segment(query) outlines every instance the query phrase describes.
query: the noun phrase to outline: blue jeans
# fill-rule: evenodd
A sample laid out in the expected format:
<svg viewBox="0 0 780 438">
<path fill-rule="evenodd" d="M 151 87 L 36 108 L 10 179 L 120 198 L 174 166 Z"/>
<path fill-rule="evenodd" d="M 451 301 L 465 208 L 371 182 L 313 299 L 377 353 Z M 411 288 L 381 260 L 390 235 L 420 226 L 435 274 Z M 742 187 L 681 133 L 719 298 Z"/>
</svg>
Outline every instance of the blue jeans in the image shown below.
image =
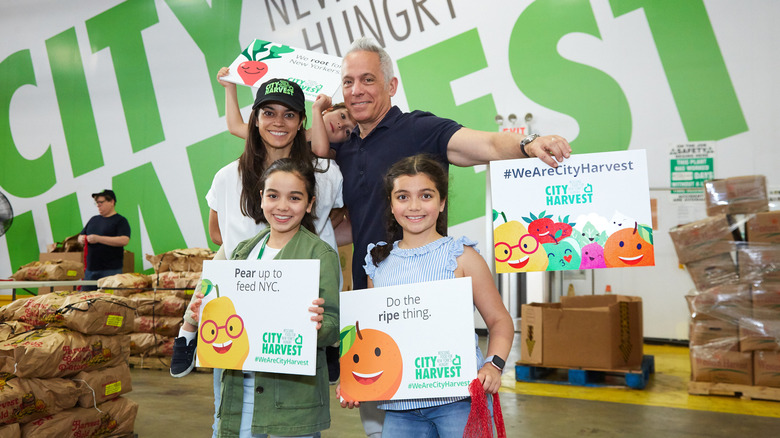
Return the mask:
<svg viewBox="0 0 780 438">
<path fill-rule="evenodd" d="M 425 438 L 462 438 L 471 407 L 470 397 L 463 400 L 439 406 L 401 411 L 386 411 L 382 433 L 382 438 L 404 438 L 408 437 Z"/>
<path fill-rule="evenodd" d="M 84 280 L 98 280 L 102 278 L 114 275 L 121 274 L 123 269 L 121 268 L 115 268 L 117 269 L 93 270 L 85 270 L 84 276 Z M 82 286 L 81 289 L 83 291 L 90 291 L 97 290 L 97 287 L 93 286 Z"/>
</svg>

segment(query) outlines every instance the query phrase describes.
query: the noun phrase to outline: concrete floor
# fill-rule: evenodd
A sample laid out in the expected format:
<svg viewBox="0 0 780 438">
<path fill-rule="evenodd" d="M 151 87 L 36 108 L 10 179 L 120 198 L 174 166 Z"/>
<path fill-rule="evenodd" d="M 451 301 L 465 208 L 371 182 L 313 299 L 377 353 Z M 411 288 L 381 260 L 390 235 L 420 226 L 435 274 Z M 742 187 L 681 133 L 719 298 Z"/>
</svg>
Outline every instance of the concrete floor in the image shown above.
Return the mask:
<svg viewBox="0 0 780 438">
<path fill-rule="evenodd" d="M 717 397 L 689 396 L 685 390 L 687 349 L 679 347 L 654 349 L 646 347 L 646 354 L 653 353 L 656 359 L 656 372 L 645 390 L 632 390 L 625 388 L 576 388 L 558 385 L 514 382 L 514 366 L 505 373 L 500 395 L 508 437 L 734 437 L 738 436 L 767 437 L 780 436 L 780 402 L 741 400 L 735 397 Z M 181 379 L 172 379 L 166 371 L 136 369 L 132 370 L 133 391 L 126 396 L 140 404 L 135 430 L 139 437 L 182 437 L 193 438 L 210 436 L 213 412 L 212 377 L 210 373 L 195 372 Z M 332 427 L 323 432 L 323 437 L 356 438 L 364 436 L 357 411 L 340 408 L 331 396 Z M 516 358 L 517 347 L 507 363 L 513 365 Z"/>
</svg>

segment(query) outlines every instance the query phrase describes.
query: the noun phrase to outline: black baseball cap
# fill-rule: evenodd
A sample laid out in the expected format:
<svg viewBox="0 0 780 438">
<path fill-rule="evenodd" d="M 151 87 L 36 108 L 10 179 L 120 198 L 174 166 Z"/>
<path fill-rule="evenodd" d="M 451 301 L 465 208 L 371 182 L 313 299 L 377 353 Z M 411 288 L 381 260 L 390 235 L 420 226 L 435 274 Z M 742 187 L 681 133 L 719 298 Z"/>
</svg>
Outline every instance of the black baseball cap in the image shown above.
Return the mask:
<svg viewBox="0 0 780 438">
<path fill-rule="evenodd" d="M 101 196 L 106 198 L 106 200 L 111 201 L 111 200 L 116 201 L 116 197 L 114 191 L 109 189 L 105 189 L 102 191 L 97 193 L 93 193 L 92 195 L 93 199 L 97 199 L 96 198 Z"/>
<path fill-rule="evenodd" d="M 295 111 L 302 112 L 305 110 L 305 100 L 303 92 L 299 85 L 293 82 L 283 79 L 272 79 L 260 85 L 257 92 L 255 101 L 252 107 L 253 111 L 266 102 L 278 102 Z"/>
</svg>

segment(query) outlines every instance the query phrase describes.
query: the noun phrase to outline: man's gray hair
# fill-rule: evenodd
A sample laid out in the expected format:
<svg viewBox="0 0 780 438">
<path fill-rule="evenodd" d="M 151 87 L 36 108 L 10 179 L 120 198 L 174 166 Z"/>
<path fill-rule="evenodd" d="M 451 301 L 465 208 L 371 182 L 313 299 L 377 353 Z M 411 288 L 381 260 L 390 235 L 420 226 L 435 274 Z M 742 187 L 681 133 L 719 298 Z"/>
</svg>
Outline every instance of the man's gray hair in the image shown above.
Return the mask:
<svg viewBox="0 0 780 438">
<path fill-rule="evenodd" d="M 383 74 L 386 85 L 388 85 L 394 76 L 393 62 L 389 55 L 373 38 L 363 36 L 354 41 L 350 49 L 346 54 L 345 57 L 351 53 L 361 51 L 366 51 L 376 53 L 379 57 L 381 70 Z"/>
</svg>

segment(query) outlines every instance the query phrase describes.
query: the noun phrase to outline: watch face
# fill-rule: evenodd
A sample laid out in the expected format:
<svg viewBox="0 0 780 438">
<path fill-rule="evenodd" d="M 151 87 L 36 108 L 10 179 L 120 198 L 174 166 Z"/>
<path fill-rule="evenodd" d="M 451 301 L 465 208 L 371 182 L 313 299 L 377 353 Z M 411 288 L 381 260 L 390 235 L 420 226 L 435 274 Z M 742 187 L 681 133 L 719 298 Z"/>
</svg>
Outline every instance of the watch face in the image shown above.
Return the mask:
<svg viewBox="0 0 780 438">
<path fill-rule="evenodd" d="M 503 369 L 505 365 L 505 361 L 499 357 L 494 355 L 492 359 L 492 363 L 496 365 L 498 367 L 502 369 Z"/>
</svg>

